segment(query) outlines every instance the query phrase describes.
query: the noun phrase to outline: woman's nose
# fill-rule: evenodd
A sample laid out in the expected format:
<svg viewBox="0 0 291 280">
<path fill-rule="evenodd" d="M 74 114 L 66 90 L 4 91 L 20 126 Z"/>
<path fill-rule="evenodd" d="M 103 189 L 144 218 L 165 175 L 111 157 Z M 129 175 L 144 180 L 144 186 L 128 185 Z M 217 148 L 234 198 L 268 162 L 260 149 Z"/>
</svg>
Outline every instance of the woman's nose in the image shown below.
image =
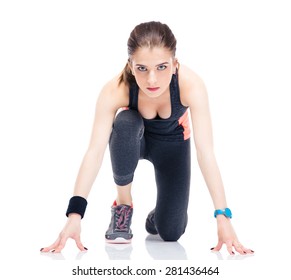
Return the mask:
<svg viewBox="0 0 291 280">
<path fill-rule="evenodd" d="M 153 71 L 149 71 L 148 78 L 148 84 L 150 85 L 154 85 L 156 82 L 157 81 L 155 72 Z"/>
</svg>

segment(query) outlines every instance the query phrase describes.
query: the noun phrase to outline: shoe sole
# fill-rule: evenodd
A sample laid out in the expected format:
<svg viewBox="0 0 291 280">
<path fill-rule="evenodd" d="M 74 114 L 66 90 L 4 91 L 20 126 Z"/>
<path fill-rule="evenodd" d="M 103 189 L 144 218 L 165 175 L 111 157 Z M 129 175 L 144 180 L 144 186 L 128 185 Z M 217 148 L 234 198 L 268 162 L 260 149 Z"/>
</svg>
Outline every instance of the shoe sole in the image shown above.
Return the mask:
<svg viewBox="0 0 291 280">
<path fill-rule="evenodd" d="M 127 239 L 120 237 L 118 237 L 114 239 L 105 239 L 106 242 L 110 244 L 126 244 L 131 243 L 131 239 Z"/>
</svg>

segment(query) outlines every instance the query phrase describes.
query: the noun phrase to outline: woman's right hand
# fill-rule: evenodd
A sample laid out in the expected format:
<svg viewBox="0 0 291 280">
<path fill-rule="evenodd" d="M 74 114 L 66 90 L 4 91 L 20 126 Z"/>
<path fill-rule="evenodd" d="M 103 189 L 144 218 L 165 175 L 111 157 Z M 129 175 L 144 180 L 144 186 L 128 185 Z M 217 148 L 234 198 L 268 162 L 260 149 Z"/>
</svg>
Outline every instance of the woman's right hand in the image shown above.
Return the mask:
<svg viewBox="0 0 291 280">
<path fill-rule="evenodd" d="M 68 239 L 69 238 L 70 238 L 74 239 L 78 248 L 82 251 L 86 251 L 89 250 L 85 247 L 84 247 L 80 239 L 81 227 L 81 216 L 78 214 L 73 213 L 69 215 L 67 222 L 65 226 L 59 235 L 56 241 L 51 245 L 43 248 L 39 251 L 43 252 L 47 252 L 60 253 L 65 246 Z"/>
</svg>

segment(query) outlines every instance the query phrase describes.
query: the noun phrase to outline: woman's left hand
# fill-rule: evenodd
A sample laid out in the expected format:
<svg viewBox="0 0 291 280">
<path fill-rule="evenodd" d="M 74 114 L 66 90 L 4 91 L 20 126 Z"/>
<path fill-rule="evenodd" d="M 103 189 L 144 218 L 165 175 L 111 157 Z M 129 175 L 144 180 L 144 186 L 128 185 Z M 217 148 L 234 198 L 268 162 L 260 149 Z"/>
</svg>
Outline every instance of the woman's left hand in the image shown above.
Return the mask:
<svg viewBox="0 0 291 280">
<path fill-rule="evenodd" d="M 254 251 L 245 247 L 240 243 L 232 226 L 230 219 L 222 215 L 218 215 L 217 218 L 218 239 L 218 243 L 215 247 L 210 250 L 215 251 L 219 251 L 222 247 L 224 243 L 227 247 L 227 251 L 232 255 L 236 254 L 233 252 L 233 247 L 236 252 L 237 252 L 243 255 L 247 254 L 251 254 L 255 252 Z"/>
</svg>

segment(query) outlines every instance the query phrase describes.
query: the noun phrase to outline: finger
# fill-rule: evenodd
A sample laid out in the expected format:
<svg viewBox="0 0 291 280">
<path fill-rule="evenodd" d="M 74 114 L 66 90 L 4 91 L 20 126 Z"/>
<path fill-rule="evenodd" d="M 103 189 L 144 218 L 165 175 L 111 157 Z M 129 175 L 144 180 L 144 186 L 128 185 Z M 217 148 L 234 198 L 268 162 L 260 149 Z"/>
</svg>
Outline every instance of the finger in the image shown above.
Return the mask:
<svg viewBox="0 0 291 280">
<path fill-rule="evenodd" d="M 244 255 L 248 252 L 246 252 L 244 247 L 237 241 L 235 241 L 234 240 L 233 245 L 236 251 L 240 254 Z"/>
<path fill-rule="evenodd" d="M 60 253 L 65 246 L 67 241 L 68 237 L 62 237 L 60 240 L 58 245 L 53 252 L 54 253 Z"/>
<path fill-rule="evenodd" d="M 88 250 L 82 243 L 80 239 L 80 236 L 76 237 L 75 240 L 76 244 L 79 249 L 79 250 L 83 251 L 87 251 Z"/>
<path fill-rule="evenodd" d="M 235 254 L 232 249 L 232 243 L 230 240 L 225 242 L 227 248 L 227 252 L 228 251 L 230 255 L 234 255 Z"/>
<path fill-rule="evenodd" d="M 241 254 L 245 255 L 246 254 L 253 254 L 254 252 L 254 251 L 245 247 L 239 242 L 236 239 L 233 243 L 234 246 L 236 251 L 240 253 Z"/>
<path fill-rule="evenodd" d="M 243 246 L 241 246 L 241 247 L 245 254 L 252 254 L 255 252 L 253 250 L 246 248 Z"/>
<path fill-rule="evenodd" d="M 219 241 L 217 245 L 214 247 L 210 249 L 213 251 L 220 251 L 221 247 L 222 249 L 223 242 L 221 241 Z"/>
<path fill-rule="evenodd" d="M 56 248 L 57 247 L 59 243 L 61 238 L 59 236 L 56 241 L 54 243 L 47 247 L 41 248 L 41 250 L 39 251 L 44 252 L 49 252 Z"/>
</svg>

